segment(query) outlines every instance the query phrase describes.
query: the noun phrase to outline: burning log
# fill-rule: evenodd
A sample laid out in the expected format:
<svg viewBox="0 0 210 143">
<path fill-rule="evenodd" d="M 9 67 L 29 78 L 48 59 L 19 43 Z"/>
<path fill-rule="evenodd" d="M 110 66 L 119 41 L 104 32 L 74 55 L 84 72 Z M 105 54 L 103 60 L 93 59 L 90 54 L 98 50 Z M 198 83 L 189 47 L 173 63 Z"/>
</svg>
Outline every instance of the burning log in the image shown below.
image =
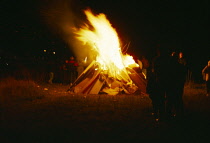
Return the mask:
<svg viewBox="0 0 210 143">
<path fill-rule="evenodd" d="M 130 82 L 126 82 L 126 81 L 122 79 L 120 80 L 116 78 L 112 77 L 109 77 L 106 71 L 99 69 L 98 68 L 97 64 L 94 60 L 69 88 L 68 91 L 75 94 L 94 94 L 105 93 L 109 95 L 115 95 L 123 92 L 127 94 L 132 94 L 138 91 L 146 93 L 146 80 L 143 75 L 141 75 L 131 68 L 127 68 L 128 75 L 130 76 L 131 80 Z"/>
<path fill-rule="evenodd" d="M 130 71 L 129 75 L 133 82 L 136 84 L 140 91 L 146 93 L 146 88 L 147 82 L 144 75 L 142 74 L 144 73 L 138 73 L 134 70 L 132 68 L 128 68 L 126 69 Z"/>
</svg>

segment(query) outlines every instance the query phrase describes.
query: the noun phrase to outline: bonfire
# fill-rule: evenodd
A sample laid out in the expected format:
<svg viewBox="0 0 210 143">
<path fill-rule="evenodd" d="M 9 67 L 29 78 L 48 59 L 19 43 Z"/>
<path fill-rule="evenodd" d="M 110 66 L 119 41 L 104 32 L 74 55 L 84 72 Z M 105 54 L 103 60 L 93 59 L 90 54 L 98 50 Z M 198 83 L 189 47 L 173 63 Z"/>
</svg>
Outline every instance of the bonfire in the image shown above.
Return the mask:
<svg viewBox="0 0 210 143">
<path fill-rule="evenodd" d="M 128 54 L 123 54 L 121 42 L 116 31 L 112 26 L 108 19 L 107 19 L 105 14 L 102 13 L 95 16 L 90 9 L 84 11 L 86 16 L 89 23 L 82 27 L 78 29 L 74 28 L 76 37 L 77 39 L 85 44 L 88 44 L 92 49 L 93 53 L 91 53 L 95 58 L 83 72 L 70 87 L 68 90 L 70 93 L 79 94 L 97 94 L 104 93 L 110 95 L 114 95 L 122 93 L 128 94 L 139 93 L 145 93 L 146 89 L 146 79 L 144 75 L 140 72 L 136 72 L 135 68 L 139 68 L 139 66 L 134 60 L 132 56 Z"/>
</svg>

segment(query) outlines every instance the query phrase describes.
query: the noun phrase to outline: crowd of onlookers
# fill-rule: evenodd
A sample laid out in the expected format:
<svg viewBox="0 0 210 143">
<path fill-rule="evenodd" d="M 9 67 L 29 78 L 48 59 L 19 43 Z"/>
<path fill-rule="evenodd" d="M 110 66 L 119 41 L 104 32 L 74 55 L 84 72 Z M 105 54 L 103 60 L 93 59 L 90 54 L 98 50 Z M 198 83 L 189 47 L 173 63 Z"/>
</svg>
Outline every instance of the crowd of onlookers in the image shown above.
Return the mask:
<svg viewBox="0 0 210 143">
<path fill-rule="evenodd" d="M 42 57 L 33 58 L 19 59 L 14 57 L 10 58 L 1 58 L 0 63 L 0 78 L 13 77 L 19 79 L 29 79 L 39 81 L 41 82 L 56 83 L 68 84 L 77 78 L 78 75 L 84 70 L 85 66 L 85 64 L 83 64 L 83 61 L 78 61 L 72 56 L 71 56 L 64 59 L 49 59 Z"/>
<path fill-rule="evenodd" d="M 169 120 L 176 116 L 176 117 L 180 118 L 183 116 L 184 110 L 184 106 L 182 97 L 183 97 L 185 82 L 186 82 L 187 68 L 187 63 L 183 56 L 183 52 L 175 53 L 177 52 L 167 53 L 169 52 L 163 50 L 159 50 L 156 57 L 155 56 L 151 62 L 151 67 L 149 71 L 148 69 L 147 79 L 148 83 L 147 84 L 147 92 L 152 101 L 154 117 L 158 120 Z"/>
</svg>

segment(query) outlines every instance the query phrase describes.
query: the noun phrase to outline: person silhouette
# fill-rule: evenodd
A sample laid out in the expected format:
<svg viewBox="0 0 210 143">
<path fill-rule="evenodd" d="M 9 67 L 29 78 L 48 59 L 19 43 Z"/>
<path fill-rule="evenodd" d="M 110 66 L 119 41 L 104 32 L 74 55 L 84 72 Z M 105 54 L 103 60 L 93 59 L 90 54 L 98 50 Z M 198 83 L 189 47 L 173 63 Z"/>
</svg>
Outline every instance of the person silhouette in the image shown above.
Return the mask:
<svg viewBox="0 0 210 143">
<path fill-rule="evenodd" d="M 69 76 L 70 76 L 69 80 L 70 84 L 74 84 L 73 83 L 76 79 L 78 74 L 77 71 L 78 64 L 73 56 L 71 56 L 69 61 L 67 63 L 67 69 L 69 72 Z"/>
<path fill-rule="evenodd" d="M 158 109 L 158 117 L 159 121 L 161 121 L 165 120 L 166 116 L 166 110 L 165 105 L 166 101 L 166 97 L 168 89 L 168 83 L 169 75 L 168 73 L 170 68 L 169 67 L 169 63 L 168 63 L 170 58 L 168 54 L 167 55 L 168 51 L 167 50 L 160 48 L 162 49 L 158 49 L 157 54 L 157 55 L 152 61 L 152 66 L 151 73 L 148 73 L 148 80 L 147 89 L 153 89 L 153 91 L 148 91 L 150 94 L 150 96 L 153 101 L 153 108 L 155 105 Z M 153 84 L 155 87 L 154 86 L 152 87 Z M 159 106 L 156 106 L 157 104 Z M 156 81 L 151 81 L 154 80 Z M 152 72 L 152 76 L 151 74 Z M 152 85 L 150 84 L 152 83 Z M 151 86 L 152 88 L 150 88 Z M 153 93 L 154 91 L 154 95 Z"/>
<path fill-rule="evenodd" d="M 210 92 L 210 60 L 209 60 L 207 65 L 202 69 L 202 74 L 204 75 L 204 79 L 206 83 L 206 96 L 209 96 Z"/>
</svg>

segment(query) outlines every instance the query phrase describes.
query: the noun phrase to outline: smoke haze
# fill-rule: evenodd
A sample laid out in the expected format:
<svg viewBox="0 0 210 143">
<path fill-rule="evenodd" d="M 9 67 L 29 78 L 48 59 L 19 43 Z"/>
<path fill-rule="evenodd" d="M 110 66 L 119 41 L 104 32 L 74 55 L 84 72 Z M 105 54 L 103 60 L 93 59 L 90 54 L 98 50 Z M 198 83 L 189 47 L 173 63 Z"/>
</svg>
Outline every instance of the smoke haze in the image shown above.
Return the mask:
<svg viewBox="0 0 210 143">
<path fill-rule="evenodd" d="M 75 28 L 79 28 L 85 21 L 85 15 L 83 12 L 84 9 L 80 3 L 73 0 L 58 0 L 60 1 L 54 0 L 44 0 L 46 1 L 41 1 L 41 15 L 44 21 L 53 33 L 58 35 L 66 42 L 73 53 L 76 57 L 78 59 L 83 59 L 88 56 L 91 55 L 90 50 L 91 52 L 90 47 L 86 46 L 88 45 L 83 45 L 83 43 L 76 39 L 75 36 L 73 29 Z"/>
</svg>

